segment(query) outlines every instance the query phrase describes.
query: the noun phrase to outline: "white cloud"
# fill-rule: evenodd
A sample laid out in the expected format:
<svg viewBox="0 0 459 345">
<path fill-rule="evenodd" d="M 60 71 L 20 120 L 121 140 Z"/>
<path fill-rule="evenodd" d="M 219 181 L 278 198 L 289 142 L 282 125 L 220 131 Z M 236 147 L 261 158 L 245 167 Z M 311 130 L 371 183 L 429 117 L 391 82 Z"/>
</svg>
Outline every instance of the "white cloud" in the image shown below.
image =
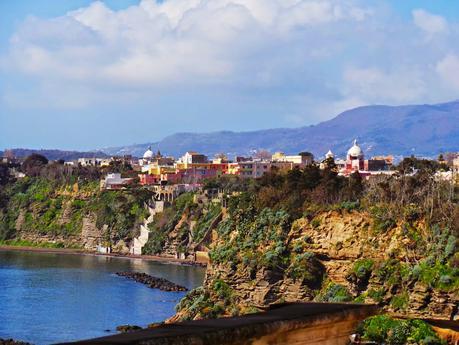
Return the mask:
<svg viewBox="0 0 459 345">
<path fill-rule="evenodd" d="M 430 35 L 447 32 L 448 30 L 448 23 L 445 18 L 439 15 L 435 15 L 428 12 L 423 9 L 417 9 L 412 11 L 413 19 L 416 26 L 423 30 Z"/>
<path fill-rule="evenodd" d="M 200 83 L 205 82 L 225 82 L 240 78 L 236 73 L 241 70 L 247 71 L 247 64 L 256 66 L 256 62 L 248 60 L 262 53 L 267 46 L 283 46 L 297 30 L 332 22 L 360 20 L 365 17 L 365 10 L 350 5 L 344 6 L 337 1 L 285 0 L 170 0 L 160 3 L 153 0 L 144 0 L 137 6 L 133 6 L 125 10 L 113 11 L 101 2 L 94 2 L 89 6 L 69 13 L 65 16 L 50 20 L 32 18 L 25 22 L 12 41 L 10 65 L 18 70 L 45 78 L 67 78 L 71 80 L 89 79 L 109 82 L 149 84 L 153 85 L 186 82 Z"/>
<path fill-rule="evenodd" d="M 426 95 L 427 91 L 426 85 L 422 79 L 421 73 L 413 69 L 405 68 L 401 70 L 389 71 L 384 71 L 377 68 L 348 68 L 343 75 L 346 82 L 346 92 L 349 96 L 358 95 L 364 99 L 372 103 L 384 102 L 391 103 L 399 103 L 415 101 Z"/>
<path fill-rule="evenodd" d="M 112 103 L 142 100 L 145 105 L 153 96 L 166 98 L 185 90 L 202 98 L 196 104 L 204 104 L 216 94 L 231 94 L 249 104 L 255 103 L 261 120 L 265 109 L 279 109 L 279 119 L 287 119 L 281 125 L 305 123 L 328 118 L 347 107 L 373 103 L 399 104 L 409 102 L 444 100 L 458 84 L 452 78 L 459 51 L 445 40 L 437 39 L 439 33 L 449 32 L 448 39 L 455 34 L 452 23 L 448 24 L 445 19 L 422 10 L 413 11 L 413 21 L 401 22 L 389 13 L 370 6 L 364 0 L 168 0 L 164 1 L 142 0 L 138 5 L 116 11 L 97 1 L 88 6 L 51 19 L 27 18 L 11 39 L 8 54 L 0 58 L 3 80 L 22 79 L 8 86 L 3 96 L 11 107 L 21 107 L 21 99 L 28 98 L 27 106 L 86 109 Z M 31 85 L 25 92 L 20 86 L 25 80 Z M 452 54 L 438 63 L 448 53 Z"/>
<path fill-rule="evenodd" d="M 459 55 L 449 54 L 437 63 L 436 70 L 442 79 L 448 84 L 454 87 L 459 92 Z"/>
</svg>

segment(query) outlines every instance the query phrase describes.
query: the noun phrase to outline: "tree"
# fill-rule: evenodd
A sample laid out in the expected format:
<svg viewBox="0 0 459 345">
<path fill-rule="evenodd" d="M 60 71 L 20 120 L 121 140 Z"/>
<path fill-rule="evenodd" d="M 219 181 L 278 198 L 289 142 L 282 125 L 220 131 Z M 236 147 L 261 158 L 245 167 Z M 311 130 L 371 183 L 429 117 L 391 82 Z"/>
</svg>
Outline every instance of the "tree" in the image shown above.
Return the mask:
<svg viewBox="0 0 459 345">
<path fill-rule="evenodd" d="M 4 163 L 0 163 L 0 185 L 4 185 L 9 181 L 10 177 L 8 165 Z"/>
<path fill-rule="evenodd" d="M 363 180 L 361 176 L 358 171 L 356 171 L 349 176 L 347 185 L 345 187 L 344 192 L 347 199 L 351 201 L 355 201 L 359 200 L 364 190 Z"/>
<path fill-rule="evenodd" d="M 304 156 L 311 157 L 312 161 L 314 159 L 314 155 L 310 152 L 304 151 L 301 152 L 297 155 L 302 156 Z"/>
<path fill-rule="evenodd" d="M 255 154 L 254 153 L 254 158 L 264 160 L 270 160 L 272 156 L 272 155 L 269 151 L 262 149 L 261 150 L 257 150 Z"/>
<path fill-rule="evenodd" d="M 31 176 L 37 176 L 39 175 L 42 168 L 44 167 L 48 164 L 48 160 L 46 157 L 39 154 L 34 153 L 27 157 L 22 165 L 22 170 L 26 175 Z"/>
<path fill-rule="evenodd" d="M 222 153 L 217 153 L 215 156 L 216 159 L 221 159 L 223 161 L 228 161 L 228 158 L 225 153 L 221 152 Z"/>
</svg>

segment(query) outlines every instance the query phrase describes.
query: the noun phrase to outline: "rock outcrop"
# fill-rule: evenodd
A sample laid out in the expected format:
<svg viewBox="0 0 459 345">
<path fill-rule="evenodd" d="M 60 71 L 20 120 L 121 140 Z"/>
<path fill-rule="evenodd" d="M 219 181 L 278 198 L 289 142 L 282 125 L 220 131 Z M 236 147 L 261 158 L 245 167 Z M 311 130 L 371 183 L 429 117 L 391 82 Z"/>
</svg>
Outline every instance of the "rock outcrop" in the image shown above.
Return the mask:
<svg viewBox="0 0 459 345">
<path fill-rule="evenodd" d="M 117 272 L 116 275 L 121 276 L 149 286 L 151 288 L 155 288 L 164 291 L 172 291 L 176 292 L 183 291 L 188 291 L 187 288 L 169 281 L 163 278 L 154 277 L 149 275 L 145 273 L 133 272 Z"/>
<path fill-rule="evenodd" d="M 318 215 L 313 219 L 301 218 L 294 222 L 283 245 L 301 253 L 310 253 L 311 258 L 317 258 L 318 264 L 311 261 L 301 265 L 310 267 L 315 265 L 315 271 L 310 272 L 315 278 L 292 277 L 285 266 L 271 268 L 261 267 L 251 267 L 249 261 L 245 262 L 235 259 L 239 253 L 235 252 L 234 257 L 209 264 L 202 292 L 209 300 L 219 300 L 219 292 L 215 288 L 215 281 L 222 281 L 226 283 L 231 294 L 231 300 L 225 310 L 235 309 L 246 310 L 254 307 L 262 309 L 274 303 L 318 300 L 331 301 L 352 301 L 378 304 L 391 315 L 415 318 L 431 318 L 449 320 L 458 320 L 459 292 L 458 287 L 445 287 L 437 281 L 426 282 L 427 277 L 416 277 L 417 270 L 435 270 L 435 268 L 422 266 L 426 259 L 413 249 L 412 241 L 403 222 L 383 233 L 378 233 L 373 230 L 372 219 L 366 212 L 328 211 Z M 238 234 L 234 231 L 224 238 L 218 237 L 211 246 L 213 249 L 228 248 L 227 243 Z M 412 226 L 419 235 L 418 246 L 427 245 L 423 233 L 426 227 L 421 219 Z M 185 307 L 178 314 L 177 319 L 190 317 Z M 344 296 L 331 294 L 333 290 L 346 292 Z M 199 318 L 203 316 L 199 313 L 190 316 Z M 292 253 L 289 260 L 296 255 Z"/>
</svg>

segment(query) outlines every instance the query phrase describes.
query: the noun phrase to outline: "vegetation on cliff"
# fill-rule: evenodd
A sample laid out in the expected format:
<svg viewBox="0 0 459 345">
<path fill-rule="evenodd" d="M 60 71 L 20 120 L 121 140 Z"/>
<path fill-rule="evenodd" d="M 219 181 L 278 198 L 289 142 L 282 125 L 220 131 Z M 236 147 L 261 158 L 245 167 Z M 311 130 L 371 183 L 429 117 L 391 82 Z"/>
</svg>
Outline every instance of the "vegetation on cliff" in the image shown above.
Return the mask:
<svg viewBox="0 0 459 345">
<path fill-rule="evenodd" d="M 230 196 L 225 215 L 216 228 L 217 240 L 211 244 L 211 263 L 204 286 L 190 293 L 178 306 L 178 318 L 190 319 L 240 314 L 278 302 L 314 300 L 332 302 L 360 302 L 377 303 L 390 313 L 416 317 L 429 316 L 449 319 L 458 314 L 459 268 L 458 242 L 459 224 L 458 187 L 432 178 L 435 170 L 419 164 L 417 174 L 386 177 L 364 181 L 357 173 L 348 178 L 338 176 L 332 168 L 321 170 L 314 166 L 286 173 L 274 172 L 254 181 L 241 183 L 236 181 L 238 194 Z M 214 188 L 226 189 L 229 181 L 223 178 L 208 184 Z M 221 284 L 215 286 L 215 282 L 223 282 L 225 287 L 221 293 Z"/>
<path fill-rule="evenodd" d="M 184 193 L 177 198 L 173 203 L 162 212 L 155 215 L 153 222 L 149 224 L 149 240 L 143 248 L 143 254 L 159 254 L 169 250 L 187 255 L 193 251 L 195 246 L 199 244 L 207 234 L 213 223 L 220 214 L 221 210 L 220 204 L 207 201 L 198 200 L 197 195 L 193 193 Z"/>
<path fill-rule="evenodd" d="M 427 345 L 437 345 L 446 344 L 446 342 L 441 340 L 428 324 L 420 320 L 404 320 L 391 318 L 387 315 L 379 315 L 366 319 L 359 327 L 358 332 L 365 341 L 373 341 L 379 344 L 382 343 L 390 345 L 418 344 Z"/>
<path fill-rule="evenodd" d="M 111 191 L 99 191 L 99 180 L 70 178 L 66 181 L 38 176 L 36 177 L 28 177 L 0 186 L 0 240 L 7 243 L 15 244 L 21 244 L 21 240 L 28 240 L 35 239 L 40 242 L 45 242 L 51 240 L 57 240 L 63 246 L 79 244 L 84 218 L 90 219 L 103 232 L 102 236 L 108 241 L 127 240 L 133 238 L 136 226 L 148 215 L 144 205 L 151 197 L 151 193 L 145 190 Z M 78 240 L 71 242 L 67 241 L 73 238 Z"/>
</svg>

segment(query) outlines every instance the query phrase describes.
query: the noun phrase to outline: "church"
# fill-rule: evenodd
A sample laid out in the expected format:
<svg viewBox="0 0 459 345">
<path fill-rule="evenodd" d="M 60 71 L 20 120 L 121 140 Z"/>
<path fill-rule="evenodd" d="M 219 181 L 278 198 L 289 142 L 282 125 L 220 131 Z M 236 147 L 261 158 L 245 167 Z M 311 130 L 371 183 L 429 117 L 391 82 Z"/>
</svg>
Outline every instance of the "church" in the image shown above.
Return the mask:
<svg viewBox="0 0 459 345">
<path fill-rule="evenodd" d="M 348 149 L 345 160 L 341 159 L 335 159 L 334 154 L 329 150 L 326 155 L 326 159 L 321 163 L 321 168 L 323 168 L 325 163 L 328 159 L 333 159 L 341 175 L 347 176 L 357 171 L 362 175 L 365 176 L 375 175 L 383 173 L 390 173 L 390 168 L 393 163 L 393 156 L 388 156 L 384 157 L 380 156 L 365 160 L 364 152 L 358 144 L 357 140 L 355 139 L 352 146 Z"/>
<path fill-rule="evenodd" d="M 361 171 L 365 170 L 365 163 L 363 151 L 357 143 L 357 141 L 355 138 L 353 145 L 347 152 L 345 168 L 346 173 L 351 173 L 355 171 Z"/>
</svg>

